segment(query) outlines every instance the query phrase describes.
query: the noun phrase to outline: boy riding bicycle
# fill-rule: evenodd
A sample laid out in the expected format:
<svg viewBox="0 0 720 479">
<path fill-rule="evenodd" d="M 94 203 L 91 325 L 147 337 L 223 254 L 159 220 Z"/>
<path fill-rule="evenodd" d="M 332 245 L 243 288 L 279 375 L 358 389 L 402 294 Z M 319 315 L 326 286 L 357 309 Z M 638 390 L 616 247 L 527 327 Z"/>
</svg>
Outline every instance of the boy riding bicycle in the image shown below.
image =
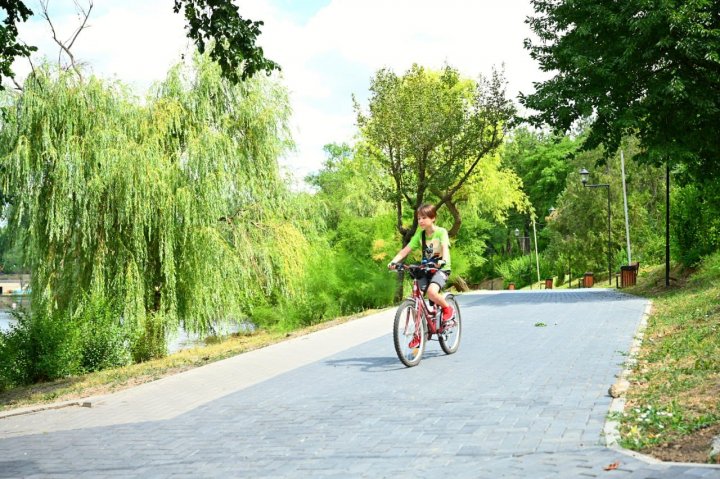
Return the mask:
<svg viewBox="0 0 720 479">
<path fill-rule="evenodd" d="M 423 262 L 429 265 L 435 264 L 438 269 L 431 277 L 420 280 L 421 288 L 426 291 L 427 297 L 434 303 L 442 308 L 442 319 L 443 323 L 450 321 L 454 318 L 455 314 L 453 307 L 448 304 L 440 291 L 444 286 L 450 274 L 451 262 L 449 248 L 449 237 L 446 229 L 435 225 L 436 215 L 435 206 L 425 204 L 417 209 L 416 213 L 419 227 L 407 245 L 399 251 L 388 265 L 388 269 L 395 269 L 395 265 L 404 259 L 413 249 L 423 248 L 422 254 Z M 412 340 L 419 343 L 419 339 Z"/>
</svg>

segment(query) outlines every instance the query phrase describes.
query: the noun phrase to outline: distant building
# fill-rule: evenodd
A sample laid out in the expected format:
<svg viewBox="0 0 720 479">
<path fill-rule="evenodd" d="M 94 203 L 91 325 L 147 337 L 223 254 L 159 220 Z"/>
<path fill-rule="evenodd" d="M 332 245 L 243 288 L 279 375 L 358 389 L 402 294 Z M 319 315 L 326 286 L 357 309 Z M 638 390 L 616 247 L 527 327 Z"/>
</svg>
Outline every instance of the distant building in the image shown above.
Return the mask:
<svg viewBox="0 0 720 479">
<path fill-rule="evenodd" d="M 27 289 L 29 286 L 30 275 L 26 274 L 4 274 L 0 273 L 0 296 L 5 296 L 15 294 L 24 294 L 28 293 Z"/>
<path fill-rule="evenodd" d="M 0 279 L 0 295 L 9 295 L 14 293 L 16 294 L 22 292 L 22 287 L 20 282 L 15 280 L 4 280 Z"/>
</svg>

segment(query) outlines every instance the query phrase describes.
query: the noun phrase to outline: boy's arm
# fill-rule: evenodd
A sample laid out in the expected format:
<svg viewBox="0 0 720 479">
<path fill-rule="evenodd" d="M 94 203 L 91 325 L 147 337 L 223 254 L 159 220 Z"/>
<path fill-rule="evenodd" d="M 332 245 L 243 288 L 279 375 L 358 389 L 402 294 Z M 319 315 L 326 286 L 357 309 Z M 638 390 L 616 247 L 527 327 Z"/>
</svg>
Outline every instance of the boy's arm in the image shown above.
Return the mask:
<svg viewBox="0 0 720 479">
<path fill-rule="evenodd" d="M 392 260 L 388 266 L 389 266 L 395 263 L 398 263 L 404 259 L 412 250 L 412 248 L 408 245 L 407 245 L 398 252 Z"/>
<path fill-rule="evenodd" d="M 446 242 L 442 244 L 442 260 L 445 264 L 449 261 L 450 257 L 449 246 L 448 242 Z"/>
</svg>

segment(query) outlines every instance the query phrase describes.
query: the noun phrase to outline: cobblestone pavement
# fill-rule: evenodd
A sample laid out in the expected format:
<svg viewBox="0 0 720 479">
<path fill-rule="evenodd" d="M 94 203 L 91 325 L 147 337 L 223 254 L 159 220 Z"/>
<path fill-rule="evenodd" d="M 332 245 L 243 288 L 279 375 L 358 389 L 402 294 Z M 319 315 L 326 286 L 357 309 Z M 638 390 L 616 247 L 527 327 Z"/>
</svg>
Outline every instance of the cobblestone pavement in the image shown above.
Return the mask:
<svg viewBox="0 0 720 479">
<path fill-rule="evenodd" d="M 158 420 L 80 420 L 81 416 L 103 408 L 67 408 L 0 419 L 0 477 L 338 477 L 582 478 L 586 477 L 661 478 L 698 477 L 720 478 L 720 469 L 707 466 L 657 463 L 602 445 L 601 432 L 611 399 L 606 392 L 621 369 L 647 301 L 608 290 L 546 291 L 464 295 L 460 299 L 464 321 L 463 339 L 458 353 L 447 357 L 433 342 L 419 367 L 405 369 L 395 357 L 388 319 L 384 319 L 388 334 L 352 346 L 306 364 L 298 357 L 301 366 L 204 403 L 178 415 L 169 414 Z M 159 394 L 170 407 L 184 392 L 161 387 L 151 391 L 156 399 Z M 139 396 L 121 403 L 130 418 L 142 400 Z M 605 466 L 619 461 L 617 470 L 605 471 Z M 231 373 L 240 376 L 248 373 L 239 366 Z M 68 426 L 68 418 L 82 426 Z"/>
</svg>

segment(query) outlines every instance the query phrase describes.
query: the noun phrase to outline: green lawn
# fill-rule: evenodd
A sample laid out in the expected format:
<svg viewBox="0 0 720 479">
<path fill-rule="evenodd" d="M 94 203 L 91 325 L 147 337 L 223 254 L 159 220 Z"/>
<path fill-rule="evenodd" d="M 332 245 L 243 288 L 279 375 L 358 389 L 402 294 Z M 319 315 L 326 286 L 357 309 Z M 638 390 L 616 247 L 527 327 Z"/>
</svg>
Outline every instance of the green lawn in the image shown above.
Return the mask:
<svg viewBox="0 0 720 479">
<path fill-rule="evenodd" d="M 714 430 L 720 426 L 720 254 L 710 258 L 696 271 L 671 271 L 671 287 L 665 288 L 665 266 L 642 268 L 638 280 L 638 286 L 623 291 L 653 299 L 653 307 L 640 351 L 630 379 L 631 383 L 624 414 L 620 417 L 621 429 L 621 444 L 627 448 L 656 454 L 664 449 L 681 450 L 688 444 L 695 443 L 700 458 L 707 454 L 701 441 L 692 437 L 705 435 L 708 429 Z"/>
</svg>

